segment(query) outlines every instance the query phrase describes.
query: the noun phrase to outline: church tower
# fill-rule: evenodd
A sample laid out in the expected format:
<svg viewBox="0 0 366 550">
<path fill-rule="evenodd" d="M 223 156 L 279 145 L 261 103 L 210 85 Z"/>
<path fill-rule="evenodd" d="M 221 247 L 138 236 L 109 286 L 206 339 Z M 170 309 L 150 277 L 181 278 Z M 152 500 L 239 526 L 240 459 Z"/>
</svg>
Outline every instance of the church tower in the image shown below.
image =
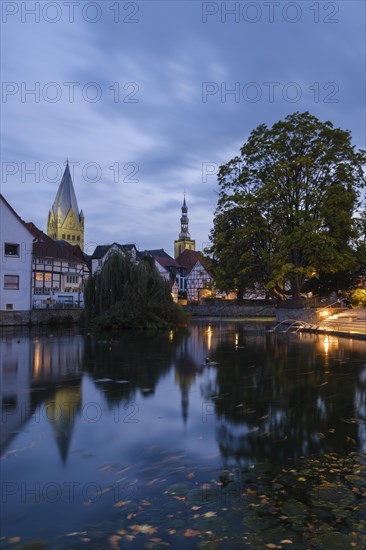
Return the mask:
<svg viewBox="0 0 366 550">
<path fill-rule="evenodd" d="M 84 247 L 84 216 L 82 210 L 79 212 L 78 206 L 68 163 L 68 161 L 56 196 L 56 197 L 48 216 L 47 231 L 48 236 L 57 240 L 64 240 L 73 245 L 79 245 L 82 251 Z"/>
<path fill-rule="evenodd" d="M 190 250 L 195 251 L 195 241 L 191 239 L 190 232 L 189 234 L 188 227 L 189 220 L 188 215 L 188 208 L 186 204 L 185 198 L 184 196 L 184 200 L 182 208 L 182 215 L 180 220 L 181 222 L 181 230 L 178 240 L 174 240 L 174 257 L 176 258 L 186 249 Z"/>
</svg>

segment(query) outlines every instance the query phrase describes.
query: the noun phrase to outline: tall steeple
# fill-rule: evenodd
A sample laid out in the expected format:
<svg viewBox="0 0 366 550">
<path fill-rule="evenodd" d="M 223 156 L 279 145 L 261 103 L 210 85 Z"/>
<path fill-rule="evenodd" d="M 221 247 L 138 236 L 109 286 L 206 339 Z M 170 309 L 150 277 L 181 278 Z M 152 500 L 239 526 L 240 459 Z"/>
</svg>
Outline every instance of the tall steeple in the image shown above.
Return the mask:
<svg viewBox="0 0 366 550">
<path fill-rule="evenodd" d="M 191 236 L 189 232 L 188 226 L 189 222 L 188 213 L 188 208 L 186 203 L 185 194 L 184 199 L 182 207 L 182 215 L 180 219 L 181 225 L 181 230 L 179 234 L 178 240 L 174 240 L 174 257 L 176 258 L 186 249 L 195 251 L 195 241 L 191 239 Z"/>
<path fill-rule="evenodd" d="M 58 240 L 64 240 L 74 245 L 78 244 L 82 250 L 84 246 L 84 217 L 83 212 L 79 210 L 72 180 L 68 162 L 67 161 L 65 170 L 54 202 L 48 216 L 47 229 L 47 234 L 52 238 Z"/>
</svg>

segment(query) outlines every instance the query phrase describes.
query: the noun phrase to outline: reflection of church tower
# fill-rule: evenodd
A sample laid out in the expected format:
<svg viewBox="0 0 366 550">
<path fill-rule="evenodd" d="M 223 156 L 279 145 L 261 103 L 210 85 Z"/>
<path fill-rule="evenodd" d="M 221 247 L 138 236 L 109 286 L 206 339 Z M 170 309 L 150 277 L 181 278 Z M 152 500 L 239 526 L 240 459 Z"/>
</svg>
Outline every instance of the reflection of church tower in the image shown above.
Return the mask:
<svg viewBox="0 0 366 550">
<path fill-rule="evenodd" d="M 83 251 L 84 244 L 84 216 L 82 211 L 79 211 L 68 162 L 66 166 L 56 197 L 48 216 L 47 229 L 48 236 L 57 240 L 64 240 L 74 245 L 78 244 Z"/>
<path fill-rule="evenodd" d="M 45 401 L 45 415 L 51 424 L 60 454 L 62 462 L 66 463 L 75 421 L 75 416 L 80 413 L 81 409 L 82 398 L 81 384 L 57 390 L 52 400 Z"/>
<path fill-rule="evenodd" d="M 184 196 L 184 200 L 182 208 L 182 215 L 180 220 L 181 222 L 181 231 L 178 240 L 174 240 L 174 257 L 176 258 L 186 249 L 195 251 L 195 241 L 191 239 L 190 232 L 189 234 L 188 227 L 189 220 L 188 215 L 188 208 L 186 204 L 185 198 Z"/>
<path fill-rule="evenodd" d="M 176 364 L 175 376 L 175 380 L 180 387 L 181 393 L 181 398 L 182 416 L 184 425 L 186 425 L 188 417 L 189 397 L 189 391 L 191 386 L 194 382 L 196 377 L 196 368 L 194 363 L 188 358 L 184 359 L 178 360 Z"/>
</svg>

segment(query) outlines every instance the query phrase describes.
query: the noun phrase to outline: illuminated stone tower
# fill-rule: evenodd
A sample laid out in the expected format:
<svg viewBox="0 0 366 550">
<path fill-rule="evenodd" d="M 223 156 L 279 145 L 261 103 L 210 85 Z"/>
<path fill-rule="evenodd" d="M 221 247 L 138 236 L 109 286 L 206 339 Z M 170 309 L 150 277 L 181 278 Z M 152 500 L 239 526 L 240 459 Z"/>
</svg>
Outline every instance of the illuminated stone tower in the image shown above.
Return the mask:
<svg viewBox="0 0 366 550">
<path fill-rule="evenodd" d="M 64 240 L 73 245 L 79 245 L 82 251 L 84 246 L 84 216 L 82 210 L 79 212 L 78 206 L 69 167 L 68 161 L 56 196 L 56 197 L 48 216 L 47 229 L 48 236 L 57 240 Z"/>
<path fill-rule="evenodd" d="M 188 208 L 186 204 L 185 198 L 184 196 L 184 200 L 182 208 L 182 215 L 180 220 L 181 222 L 181 230 L 178 240 L 174 240 L 174 257 L 176 258 L 186 249 L 190 250 L 195 251 L 195 241 L 191 239 L 190 232 L 189 234 L 188 227 L 189 220 L 188 215 Z"/>
</svg>

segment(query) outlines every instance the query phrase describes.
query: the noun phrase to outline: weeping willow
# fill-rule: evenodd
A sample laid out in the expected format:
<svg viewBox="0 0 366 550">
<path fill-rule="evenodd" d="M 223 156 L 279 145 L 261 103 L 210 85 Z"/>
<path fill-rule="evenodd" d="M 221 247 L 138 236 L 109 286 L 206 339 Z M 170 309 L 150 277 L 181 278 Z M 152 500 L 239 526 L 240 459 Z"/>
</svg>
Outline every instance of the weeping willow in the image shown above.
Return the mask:
<svg viewBox="0 0 366 550">
<path fill-rule="evenodd" d="M 184 323 L 184 314 L 179 306 L 172 301 L 170 284 L 161 277 L 156 270 L 152 258 L 146 258 L 137 264 L 132 263 L 129 258 L 118 254 L 112 254 L 100 270 L 87 280 L 84 290 L 85 307 L 88 320 L 101 328 L 163 328 Z"/>
</svg>

